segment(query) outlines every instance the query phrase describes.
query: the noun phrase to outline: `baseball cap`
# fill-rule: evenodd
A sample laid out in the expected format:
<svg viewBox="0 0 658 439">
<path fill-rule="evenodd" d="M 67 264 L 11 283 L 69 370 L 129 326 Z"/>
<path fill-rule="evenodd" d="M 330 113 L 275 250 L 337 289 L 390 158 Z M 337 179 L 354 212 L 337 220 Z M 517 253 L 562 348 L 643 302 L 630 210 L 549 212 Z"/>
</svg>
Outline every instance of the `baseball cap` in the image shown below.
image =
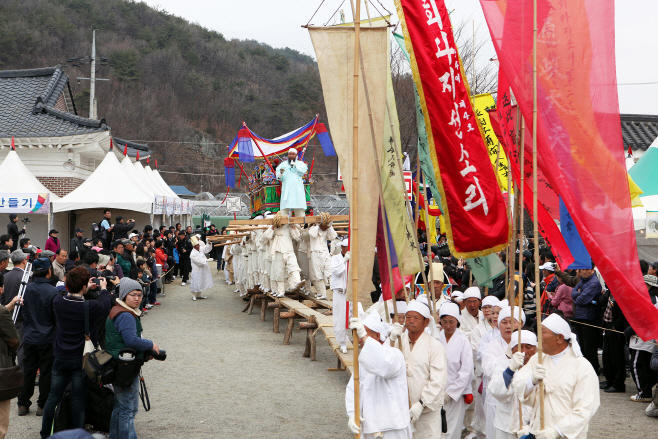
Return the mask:
<svg viewBox="0 0 658 439">
<path fill-rule="evenodd" d="M 47 258 L 39 258 L 34 260 L 33 265 L 33 269 L 38 270 L 44 270 L 50 268 L 51 266 L 50 260 Z"/>
<path fill-rule="evenodd" d="M 52 229 L 49 231 L 49 235 L 55 233 L 59 233 L 56 229 Z"/>
<path fill-rule="evenodd" d="M 75 233 L 84 233 L 84 230 L 80 228 L 77 228 L 75 231 Z"/>
</svg>

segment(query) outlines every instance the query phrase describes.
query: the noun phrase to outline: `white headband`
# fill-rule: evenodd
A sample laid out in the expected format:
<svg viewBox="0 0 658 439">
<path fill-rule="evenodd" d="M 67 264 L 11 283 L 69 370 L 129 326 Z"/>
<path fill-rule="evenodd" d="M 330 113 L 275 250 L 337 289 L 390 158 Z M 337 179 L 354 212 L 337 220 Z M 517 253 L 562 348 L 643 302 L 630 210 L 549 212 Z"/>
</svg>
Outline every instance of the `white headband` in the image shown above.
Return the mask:
<svg viewBox="0 0 658 439">
<path fill-rule="evenodd" d="M 413 301 L 410 301 L 407 307 L 406 313 L 413 312 L 411 311 L 416 312 L 420 314 L 425 318 L 430 318 L 431 316 L 430 310 L 428 306 L 416 300 L 411 300 Z"/>
<path fill-rule="evenodd" d="M 469 298 L 474 298 L 481 299 L 481 293 L 478 287 L 470 287 L 465 290 L 464 295 L 464 300 L 468 299 Z"/>
<path fill-rule="evenodd" d="M 364 319 L 363 324 L 371 330 L 375 332 L 379 333 L 381 342 L 386 339 L 388 332 L 386 325 L 382 322 L 381 318 L 377 312 L 372 312 Z"/>
<path fill-rule="evenodd" d="M 486 306 L 495 305 L 499 303 L 500 302 L 498 298 L 494 296 L 490 295 L 488 296 L 486 296 L 482 301 L 482 307 Z"/>
<path fill-rule="evenodd" d="M 552 314 L 542 321 L 542 326 L 544 326 L 552 332 L 556 334 L 560 334 L 564 336 L 564 339 L 569 341 L 573 349 L 576 356 L 583 356 L 575 334 L 571 330 L 569 324 L 562 318 L 558 315 Z"/>
<path fill-rule="evenodd" d="M 452 291 L 451 298 L 452 300 L 459 303 L 463 302 L 463 293 L 460 291 L 454 291 L 453 293 Z"/>
<path fill-rule="evenodd" d="M 514 310 L 514 316 L 512 316 L 512 308 L 510 307 L 504 307 L 500 312 L 498 316 L 498 326 L 500 326 L 500 323 L 506 318 L 511 317 L 518 321 L 518 319 L 519 307 L 515 307 Z M 526 321 L 526 317 L 525 314 L 521 309 L 521 314 L 522 322 L 524 325 Z"/>
<path fill-rule="evenodd" d="M 537 337 L 533 332 L 526 330 L 521 330 L 521 343 L 536 346 L 538 342 Z M 512 334 L 511 340 L 509 345 L 510 349 L 511 349 L 518 345 L 518 331 L 514 331 Z"/>
<path fill-rule="evenodd" d="M 445 301 L 441 306 L 439 312 L 441 318 L 444 316 L 451 316 L 455 318 L 460 322 L 460 310 L 458 305 L 454 303 Z"/>
</svg>

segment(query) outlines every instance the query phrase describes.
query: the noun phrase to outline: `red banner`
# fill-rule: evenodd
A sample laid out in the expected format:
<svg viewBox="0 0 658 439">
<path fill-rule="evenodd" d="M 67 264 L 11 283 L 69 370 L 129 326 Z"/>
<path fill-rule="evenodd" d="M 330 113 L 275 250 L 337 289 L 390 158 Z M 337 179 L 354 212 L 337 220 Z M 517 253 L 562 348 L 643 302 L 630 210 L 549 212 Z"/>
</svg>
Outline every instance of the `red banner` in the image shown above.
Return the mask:
<svg viewBox="0 0 658 439">
<path fill-rule="evenodd" d="M 538 112 L 537 127 L 538 165 L 555 191 L 563 200 L 589 253 L 628 320 L 644 341 L 658 337 L 658 311 L 651 303 L 639 266 L 627 175 L 624 158 L 616 81 L 614 0 L 539 0 L 538 4 L 537 69 L 537 98 Z M 502 70 L 509 81 L 528 128 L 532 132 L 533 95 L 532 66 L 532 32 L 533 4 L 525 0 L 480 0 Z"/>
<path fill-rule="evenodd" d="M 519 189 L 521 175 L 519 166 L 520 158 L 518 150 L 518 134 L 517 107 L 512 105 L 509 85 L 503 74 L 499 71 L 498 88 L 498 100 L 496 110 L 490 113 L 491 124 L 494 131 L 505 151 L 515 184 Z M 556 199 L 559 204 L 559 199 L 549 184 L 541 181 L 538 174 L 538 224 L 539 232 L 551 249 L 559 265 L 564 269 L 573 263 L 574 259 L 568 247 L 547 206 L 542 201 Z M 531 133 L 524 132 L 525 153 L 524 160 L 525 164 L 524 197 L 524 206 L 533 219 L 532 166 L 532 144 Z M 556 209 L 557 216 L 559 219 L 559 205 Z M 520 195 L 520 189 L 515 192 Z M 528 152 L 528 143 L 531 147 Z"/>
<path fill-rule="evenodd" d="M 511 230 L 508 223 L 505 202 L 499 188 L 482 133 L 476 120 L 453 35 L 448 13 L 443 0 L 396 0 L 397 11 L 401 22 L 425 121 L 430 153 L 443 207 L 448 243 L 454 255 L 458 257 L 471 258 L 487 255 L 505 248 Z"/>
</svg>

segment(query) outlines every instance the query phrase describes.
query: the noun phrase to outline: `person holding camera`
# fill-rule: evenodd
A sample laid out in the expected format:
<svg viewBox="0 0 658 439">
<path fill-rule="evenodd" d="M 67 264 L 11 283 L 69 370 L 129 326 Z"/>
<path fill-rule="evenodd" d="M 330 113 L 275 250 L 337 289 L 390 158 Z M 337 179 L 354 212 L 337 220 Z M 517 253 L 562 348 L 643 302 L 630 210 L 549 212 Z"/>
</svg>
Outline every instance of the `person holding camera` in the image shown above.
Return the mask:
<svg viewBox="0 0 658 439">
<path fill-rule="evenodd" d="M 50 436 L 56 407 L 61 400 L 67 385 L 71 382 L 71 419 L 73 428 L 83 428 L 85 421 L 85 394 L 86 390 L 85 375 L 83 368 L 83 355 L 85 340 L 85 295 L 89 289 L 97 288 L 101 290 L 95 300 L 89 300 L 88 310 L 89 316 L 90 334 L 93 344 L 98 345 L 95 323 L 98 319 L 107 315 L 111 306 L 110 294 L 107 289 L 107 281 L 103 278 L 91 278 L 87 267 L 80 266 L 69 271 L 66 276 L 66 288 L 69 294 L 59 295 L 53 299 L 53 308 L 57 323 L 53 345 L 54 362 L 52 368 L 50 392 L 43 411 L 42 427 L 40 433 L 42 439 Z"/>
<path fill-rule="evenodd" d="M 26 225 L 27 221 L 24 220 L 24 224 L 23 228 L 19 231 L 17 224 L 18 219 L 17 215 L 13 213 L 9 215 L 10 222 L 7 225 L 7 233 L 12 239 L 13 243 L 10 250 L 13 251 L 17 249 L 18 244 L 20 236 L 24 235 L 26 232 Z"/>
<path fill-rule="evenodd" d="M 134 219 L 129 219 L 127 225 L 124 221 L 123 216 L 117 216 L 115 225 L 113 226 L 113 230 L 114 240 L 120 240 L 128 238 L 129 232 L 135 227 L 135 223 Z"/>
<path fill-rule="evenodd" d="M 123 366 L 119 365 L 117 371 L 117 379 L 113 385 L 115 397 L 115 403 L 110 426 L 110 439 L 137 438 L 133 422 L 138 411 L 139 401 L 139 372 L 145 358 L 145 350 L 160 356 L 160 350 L 157 344 L 141 337 L 142 330 L 140 305 L 143 297 L 142 286 L 136 281 L 125 277 L 120 283 L 119 296 L 106 321 L 106 351 L 112 355 L 115 360 L 121 362 L 120 355 L 128 348 L 134 350 L 132 368 L 126 372 L 129 376 L 125 376 Z"/>
</svg>

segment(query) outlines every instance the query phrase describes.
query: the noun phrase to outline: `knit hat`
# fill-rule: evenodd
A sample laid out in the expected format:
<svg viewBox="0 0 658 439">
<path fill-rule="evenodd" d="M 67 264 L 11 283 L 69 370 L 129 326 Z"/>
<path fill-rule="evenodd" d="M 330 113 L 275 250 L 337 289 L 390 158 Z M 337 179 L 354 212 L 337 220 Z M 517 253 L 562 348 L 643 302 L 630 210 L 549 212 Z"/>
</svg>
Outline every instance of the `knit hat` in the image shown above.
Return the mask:
<svg viewBox="0 0 658 439">
<path fill-rule="evenodd" d="M 658 287 L 658 277 L 654 275 L 644 275 L 644 280 L 645 284 L 646 284 L 653 287 Z"/>
<path fill-rule="evenodd" d="M 119 285 L 119 299 L 123 301 L 127 295 L 133 291 L 137 290 L 142 291 L 141 285 L 136 281 L 127 277 L 123 277 Z"/>
</svg>

